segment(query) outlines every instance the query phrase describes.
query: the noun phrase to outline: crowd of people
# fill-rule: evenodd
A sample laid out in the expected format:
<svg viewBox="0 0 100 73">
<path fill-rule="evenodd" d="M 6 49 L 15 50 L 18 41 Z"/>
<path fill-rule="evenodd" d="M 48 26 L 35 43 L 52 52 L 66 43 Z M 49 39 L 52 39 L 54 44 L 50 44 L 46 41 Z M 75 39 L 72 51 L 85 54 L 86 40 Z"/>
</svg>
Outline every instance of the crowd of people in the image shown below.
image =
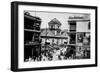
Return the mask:
<svg viewBox="0 0 100 73">
<path fill-rule="evenodd" d="M 75 46 L 58 46 L 54 47 L 56 46 L 46 45 L 47 46 L 42 46 L 41 49 L 41 53 L 37 58 L 36 56 L 34 60 L 34 55 L 32 59 L 31 57 L 26 61 L 54 61 L 61 60 L 74 59 L 80 59 L 89 58 L 90 56 L 90 51 L 88 50 L 87 52 L 86 48 L 84 49 L 80 47 L 77 47 L 78 50 L 77 51 Z"/>
<path fill-rule="evenodd" d="M 68 46 L 57 46 L 45 45 L 47 46 L 42 46 L 41 48 L 41 52 L 39 56 L 38 54 L 37 58 L 35 55 L 31 57 L 28 57 L 30 58 L 26 60 L 29 61 L 54 61 L 61 60 L 74 59 L 81 59 L 90 58 L 90 51 L 83 47 Z M 76 49 L 77 47 L 77 51 Z"/>
</svg>

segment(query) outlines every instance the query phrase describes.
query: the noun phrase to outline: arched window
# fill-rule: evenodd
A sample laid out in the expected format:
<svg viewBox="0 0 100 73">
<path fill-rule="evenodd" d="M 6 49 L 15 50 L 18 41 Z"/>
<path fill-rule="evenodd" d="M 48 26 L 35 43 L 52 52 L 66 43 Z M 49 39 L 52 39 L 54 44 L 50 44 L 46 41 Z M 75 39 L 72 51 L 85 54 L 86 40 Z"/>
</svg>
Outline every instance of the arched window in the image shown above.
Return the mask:
<svg viewBox="0 0 100 73">
<path fill-rule="evenodd" d="M 51 28 L 53 28 L 53 25 L 51 25 Z"/>
</svg>

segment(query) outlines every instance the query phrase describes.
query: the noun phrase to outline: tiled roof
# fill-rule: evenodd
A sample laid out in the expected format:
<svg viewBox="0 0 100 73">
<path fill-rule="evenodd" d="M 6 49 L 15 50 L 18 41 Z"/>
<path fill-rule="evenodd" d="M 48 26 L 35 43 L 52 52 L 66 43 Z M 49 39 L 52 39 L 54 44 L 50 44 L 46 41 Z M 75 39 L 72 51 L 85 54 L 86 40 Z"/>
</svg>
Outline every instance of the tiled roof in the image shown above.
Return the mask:
<svg viewBox="0 0 100 73">
<path fill-rule="evenodd" d="M 54 34 L 48 29 L 41 29 L 41 36 L 54 36 Z"/>
<path fill-rule="evenodd" d="M 61 25 L 60 21 L 57 19 L 55 18 L 51 20 L 48 24 L 56 24 Z"/>
<path fill-rule="evenodd" d="M 41 36 L 44 36 L 53 37 L 66 38 L 67 38 L 68 34 L 67 36 L 67 30 L 63 30 L 62 32 L 64 32 L 58 35 L 55 35 L 51 30 L 47 29 L 41 29 Z"/>
</svg>

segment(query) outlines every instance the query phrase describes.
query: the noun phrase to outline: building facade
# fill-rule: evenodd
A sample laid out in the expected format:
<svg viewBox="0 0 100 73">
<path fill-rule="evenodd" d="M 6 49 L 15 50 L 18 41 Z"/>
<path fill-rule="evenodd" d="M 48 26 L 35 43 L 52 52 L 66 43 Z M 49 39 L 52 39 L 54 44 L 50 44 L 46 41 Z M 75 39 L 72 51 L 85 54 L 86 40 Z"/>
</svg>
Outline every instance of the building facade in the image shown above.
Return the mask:
<svg viewBox="0 0 100 73">
<path fill-rule="evenodd" d="M 84 17 L 78 17 L 72 16 L 74 17 L 69 17 L 69 18 L 68 22 L 70 27 L 69 32 L 69 46 L 73 46 L 74 47 L 73 50 L 76 51 L 76 55 L 75 53 L 76 57 L 79 57 L 90 58 L 90 20 L 88 16 L 87 18 L 83 16 Z"/>
<path fill-rule="evenodd" d="M 29 57 L 30 58 L 34 60 L 37 58 L 35 57 L 39 57 L 41 52 L 41 39 L 40 35 L 41 31 L 40 32 L 41 19 L 39 17 L 31 16 L 29 13 L 25 12 L 24 15 L 24 60 L 26 63 L 28 59 L 29 61 Z"/>
<path fill-rule="evenodd" d="M 48 23 L 49 27 L 50 28 L 41 29 L 41 33 L 42 43 L 45 44 L 47 42 L 52 45 L 60 45 L 65 43 L 65 45 L 67 41 L 68 43 L 68 39 L 67 30 L 61 30 L 61 25 L 60 21 L 59 21 L 55 18 L 53 19 Z"/>
</svg>

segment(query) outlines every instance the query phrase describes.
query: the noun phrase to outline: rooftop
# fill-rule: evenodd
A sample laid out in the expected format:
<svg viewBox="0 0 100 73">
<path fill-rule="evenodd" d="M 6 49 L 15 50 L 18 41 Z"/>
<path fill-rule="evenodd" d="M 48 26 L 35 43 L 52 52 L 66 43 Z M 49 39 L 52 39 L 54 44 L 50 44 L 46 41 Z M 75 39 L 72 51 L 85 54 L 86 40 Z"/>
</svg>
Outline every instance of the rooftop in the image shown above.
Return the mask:
<svg viewBox="0 0 100 73">
<path fill-rule="evenodd" d="M 48 24 L 56 24 L 61 25 L 60 21 L 56 18 L 52 19 Z"/>
</svg>

